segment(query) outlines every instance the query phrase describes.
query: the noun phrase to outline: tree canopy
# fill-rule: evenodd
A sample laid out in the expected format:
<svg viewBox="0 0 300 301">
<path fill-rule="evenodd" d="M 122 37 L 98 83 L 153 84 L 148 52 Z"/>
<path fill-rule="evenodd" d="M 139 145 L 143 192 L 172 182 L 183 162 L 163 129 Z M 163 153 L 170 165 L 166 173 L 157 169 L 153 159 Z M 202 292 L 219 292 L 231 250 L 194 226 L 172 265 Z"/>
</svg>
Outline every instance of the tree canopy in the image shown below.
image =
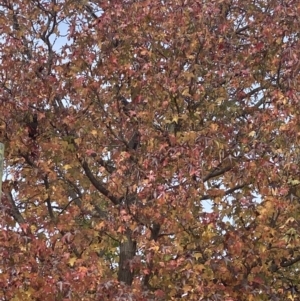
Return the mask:
<svg viewBox="0 0 300 301">
<path fill-rule="evenodd" d="M 6 0 L 0 2 L 0 140 L 5 146 L 3 193 L 0 205 L 0 300 L 65 300 L 295 300 L 298 291 L 300 260 L 300 106 L 299 101 L 300 41 L 300 2 L 295 0 L 217 0 L 213 1 L 157 0 L 117 0 L 111 1 L 63 0 Z"/>
</svg>

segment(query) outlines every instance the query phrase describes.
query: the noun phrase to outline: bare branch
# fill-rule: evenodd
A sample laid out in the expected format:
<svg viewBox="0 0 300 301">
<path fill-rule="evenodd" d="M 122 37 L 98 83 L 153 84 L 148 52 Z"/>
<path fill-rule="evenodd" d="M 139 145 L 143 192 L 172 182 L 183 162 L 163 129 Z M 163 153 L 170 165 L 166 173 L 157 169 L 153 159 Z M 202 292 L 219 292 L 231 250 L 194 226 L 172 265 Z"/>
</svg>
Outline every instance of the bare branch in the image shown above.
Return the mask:
<svg viewBox="0 0 300 301">
<path fill-rule="evenodd" d="M 244 188 L 244 187 L 248 185 L 246 184 L 240 184 L 242 185 L 238 185 L 225 191 L 224 196 L 225 194 L 225 196 L 230 194 L 237 190 Z M 204 200 L 211 199 L 211 196 L 207 195 L 205 195 L 201 197 L 200 200 Z"/>
<path fill-rule="evenodd" d="M 216 169 L 211 172 L 206 176 L 204 177 L 203 182 L 206 182 L 212 178 L 219 176 L 225 173 L 233 168 L 232 164 L 227 166 L 221 169 Z"/>
<path fill-rule="evenodd" d="M 116 205 L 118 205 L 120 202 L 120 198 L 118 198 L 112 194 L 109 190 L 107 190 L 101 182 L 96 179 L 96 178 L 91 171 L 87 163 L 84 159 L 80 158 L 78 158 L 79 161 L 84 170 L 86 175 L 95 188 L 101 193 L 109 199 Z"/>
<path fill-rule="evenodd" d="M 12 195 L 11 191 L 7 189 L 4 189 L 4 196 L 8 201 L 10 205 L 11 213 L 11 214 L 15 221 L 19 224 L 23 224 L 25 223 L 25 219 L 24 218 L 20 212 L 17 206 L 16 205 Z"/>
<path fill-rule="evenodd" d="M 47 197 L 45 201 L 47 205 L 47 207 L 51 220 L 54 220 L 55 218 L 53 211 L 53 208 L 52 207 L 49 193 L 47 193 Z M 49 190 L 49 183 L 48 178 L 46 175 L 44 178 L 44 184 L 47 191 Z"/>
</svg>

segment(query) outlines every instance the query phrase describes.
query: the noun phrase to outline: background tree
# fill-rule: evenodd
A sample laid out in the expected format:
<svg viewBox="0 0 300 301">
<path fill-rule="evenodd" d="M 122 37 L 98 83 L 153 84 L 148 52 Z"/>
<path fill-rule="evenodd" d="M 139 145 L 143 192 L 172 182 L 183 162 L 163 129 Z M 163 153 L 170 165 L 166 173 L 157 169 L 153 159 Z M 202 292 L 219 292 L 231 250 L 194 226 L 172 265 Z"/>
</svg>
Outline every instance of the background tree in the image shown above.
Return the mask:
<svg viewBox="0 0 300 301">
<path fill-rule="evenodd" d="M 0 225 L 0 300 L 275 300 L 296 299 L 300 256 L 299 241 L 299 134 L 300 130 L 299 81 L 299 20 L 300 8 L 299 1 L 174 1 L 42 1 L 1 1 L 0 139 L 5 145 L 5 165 L 7 178 L 3 184 Z"/>
</svg>

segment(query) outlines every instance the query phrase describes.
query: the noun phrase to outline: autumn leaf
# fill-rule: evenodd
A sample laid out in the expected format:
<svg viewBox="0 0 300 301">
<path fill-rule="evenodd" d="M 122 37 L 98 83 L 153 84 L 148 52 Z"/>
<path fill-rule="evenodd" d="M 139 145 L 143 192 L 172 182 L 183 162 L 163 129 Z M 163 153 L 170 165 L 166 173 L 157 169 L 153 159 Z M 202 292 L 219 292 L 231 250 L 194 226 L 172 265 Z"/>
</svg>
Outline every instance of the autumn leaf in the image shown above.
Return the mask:
<svg viewBox="0 0 300 301">
<path fill-rule="evenodd" d="M 0 78 L 0 140 L 5 146 L 2 193 L 0 212 L 0 300 L 200 300 L 296 300 L 297 295 L 287 287 L 299 288 L 300 187 L 299 108 L 300 7 L 298 1 L 156 1 L 19 1 L 1 1 Z"/>
</svg>

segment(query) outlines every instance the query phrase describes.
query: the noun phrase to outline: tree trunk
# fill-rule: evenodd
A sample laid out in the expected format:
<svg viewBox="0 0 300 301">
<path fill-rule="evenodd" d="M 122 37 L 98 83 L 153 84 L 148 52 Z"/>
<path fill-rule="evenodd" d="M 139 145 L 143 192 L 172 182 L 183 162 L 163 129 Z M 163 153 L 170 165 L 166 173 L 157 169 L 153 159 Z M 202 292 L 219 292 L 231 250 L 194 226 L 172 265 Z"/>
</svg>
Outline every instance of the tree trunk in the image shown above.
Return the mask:
<svg viewBox="0 0 300 301">
<path fill-rule="evenodd" d="M 134 274 L 133 268 L 131 266 L 130 261 L 134 258 L 136 251 L 136 243 L 131 237 L 131 231 L 127 230 L 126 236 L 126 240 L 121 242 L 120 243 L 119 267 L 118 276 L 118 280 L 127 284 L 127 285 L 131 285 L 133 280 Z"/>
</svg>

